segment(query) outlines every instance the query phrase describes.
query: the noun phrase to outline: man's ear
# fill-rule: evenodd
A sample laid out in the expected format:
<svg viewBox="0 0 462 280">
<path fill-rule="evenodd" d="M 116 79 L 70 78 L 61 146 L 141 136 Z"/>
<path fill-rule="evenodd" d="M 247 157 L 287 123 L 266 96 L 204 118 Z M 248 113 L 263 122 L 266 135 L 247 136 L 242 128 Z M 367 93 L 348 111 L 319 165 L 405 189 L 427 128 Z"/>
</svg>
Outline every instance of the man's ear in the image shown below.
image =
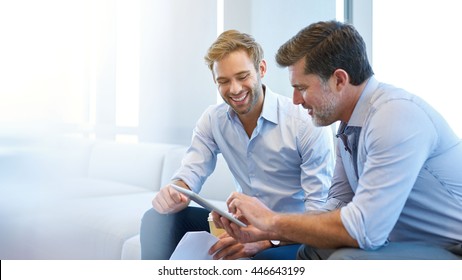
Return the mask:
<svg viewBox="0 0 462 280">
<path fill-rule="evenodd" d="M 345 86 L 349 84 L 349 76 L 347 72 L 345 70 L 341 69 L 336 69 L 332 75 L 334 83 L 334 85 L 337 91 L 341 91 Z"/>
<path fill-rule="evenodd" d="M 266 62 L 264 59 L 260 62 L 259 67 L 259 72 L 262 79 L 265 76 L 267 68 Z"/>
</svg>

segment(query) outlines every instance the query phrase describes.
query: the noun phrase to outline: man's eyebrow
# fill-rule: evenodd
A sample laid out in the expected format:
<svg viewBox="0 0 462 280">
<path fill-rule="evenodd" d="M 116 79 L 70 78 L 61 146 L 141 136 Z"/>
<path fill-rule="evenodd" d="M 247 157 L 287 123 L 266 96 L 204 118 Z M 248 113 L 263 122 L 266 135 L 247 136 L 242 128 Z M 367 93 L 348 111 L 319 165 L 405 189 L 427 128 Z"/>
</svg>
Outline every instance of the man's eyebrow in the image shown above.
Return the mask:
<svg viewBox="0 0 462 280">
<path fill-rule="evenodd" d="M 244 70 L 246 71 L 242 71 L 235 74 L 234 76 L 239 76 L 243 74 L 247 74 L 251 72 L 248 70 Z"/>
<path fill-rule="evenodd" d="M 241 75 L 248 74 L 252 71 L 246 70 L 245 71 L 241 71 L 233 75 L 233 77 L 239 76 Z M 216 78 L 217 82 L 219 80 L 226 80 L 229 78 L 220 76 Z"/>
</svg>

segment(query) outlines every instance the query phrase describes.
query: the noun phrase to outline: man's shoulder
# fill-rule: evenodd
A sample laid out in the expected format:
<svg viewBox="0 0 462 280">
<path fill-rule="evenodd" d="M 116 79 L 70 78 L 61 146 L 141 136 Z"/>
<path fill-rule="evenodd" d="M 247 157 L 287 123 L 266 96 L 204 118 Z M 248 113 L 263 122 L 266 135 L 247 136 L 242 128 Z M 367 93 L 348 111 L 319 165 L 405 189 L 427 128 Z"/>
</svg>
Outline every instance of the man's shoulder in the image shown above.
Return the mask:
<svg viewBox="0 0 462 280">
<path fill-rule="evenodd" d="M 371 99 L 371 104 L 381 104 L 396 100 L 409 101 L 415 101 L 420 99 L 417 96 L 402 88 L 397 87 L 393 85 L 384 83 L 379 83 L 379 84 Z"/>
</svg>

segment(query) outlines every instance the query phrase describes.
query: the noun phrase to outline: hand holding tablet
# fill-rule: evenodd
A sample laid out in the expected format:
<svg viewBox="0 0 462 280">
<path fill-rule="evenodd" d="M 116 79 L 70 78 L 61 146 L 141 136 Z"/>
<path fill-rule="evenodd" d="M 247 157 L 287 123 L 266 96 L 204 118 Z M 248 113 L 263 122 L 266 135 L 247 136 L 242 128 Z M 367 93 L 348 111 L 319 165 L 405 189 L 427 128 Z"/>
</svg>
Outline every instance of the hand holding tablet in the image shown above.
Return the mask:
<svg viewBox="0 0 462 280">
<path fill-rule="evenodd" d="M 210 211 L 214 211 L 231 221 L 242 227 L 246 227 L 247 225 L 233 216 L 229 213 L 222 210 L 192 191 L 173 184 L 170 184 L 174 189 L 189 197 L 190 199 L 194 201 L 198 204 Z"/>
</svg>

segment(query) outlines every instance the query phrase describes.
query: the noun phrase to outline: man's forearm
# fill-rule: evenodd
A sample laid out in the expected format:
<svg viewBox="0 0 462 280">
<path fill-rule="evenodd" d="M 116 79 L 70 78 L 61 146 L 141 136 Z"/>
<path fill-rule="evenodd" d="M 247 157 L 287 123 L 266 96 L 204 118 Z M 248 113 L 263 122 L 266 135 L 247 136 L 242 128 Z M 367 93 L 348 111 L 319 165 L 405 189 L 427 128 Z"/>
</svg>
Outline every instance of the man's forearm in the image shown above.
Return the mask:
<svg viewBox="0 0 462 280">
<path fill-rule="evenodd" d="M 274 216 L 273 221 L 273 231 L 279 238 L 309 245 L 318 248 L 358 247 L 358 243 L 350 236 L 344 227 L 340 217 L 340 210 L 336 210 L 331 212 L 323 213 L 285 214 L 279 214 Z"/>
</svg>

